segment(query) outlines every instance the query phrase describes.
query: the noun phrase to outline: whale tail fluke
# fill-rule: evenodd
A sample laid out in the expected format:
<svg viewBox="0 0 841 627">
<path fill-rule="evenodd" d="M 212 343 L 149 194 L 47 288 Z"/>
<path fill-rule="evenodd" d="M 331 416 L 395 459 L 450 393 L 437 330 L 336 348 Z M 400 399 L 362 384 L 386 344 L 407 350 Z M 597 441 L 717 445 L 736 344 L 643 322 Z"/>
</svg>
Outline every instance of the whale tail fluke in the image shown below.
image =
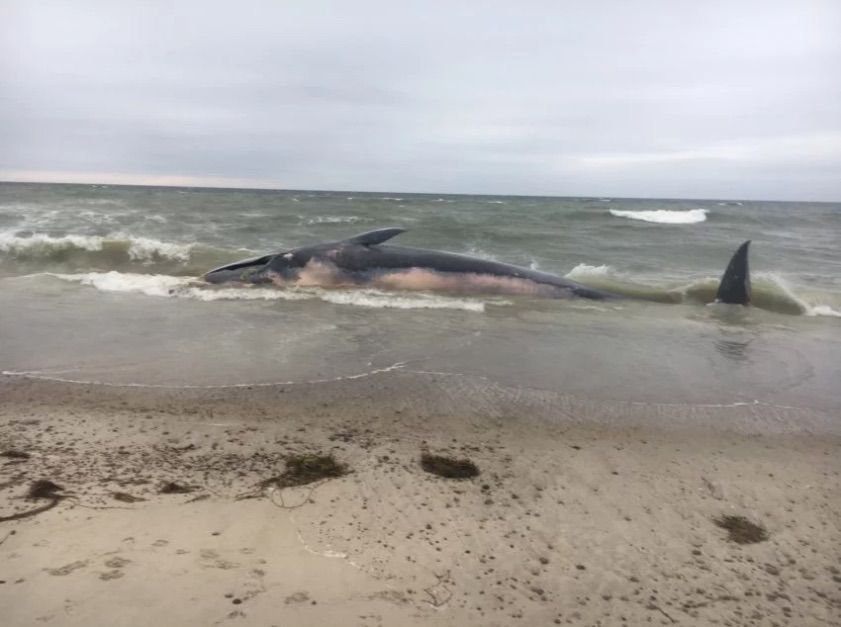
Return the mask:
<svg viewBox="0 0 841 627">
<path fill-rule="evenodd" d="M 716 303 L 748 305 L 751 299 L 751 285 L 749 272 L 748 253 L 750 239 L 739 246 L 732 257 L 721 279 L 716 296 Z"/>
</svg>

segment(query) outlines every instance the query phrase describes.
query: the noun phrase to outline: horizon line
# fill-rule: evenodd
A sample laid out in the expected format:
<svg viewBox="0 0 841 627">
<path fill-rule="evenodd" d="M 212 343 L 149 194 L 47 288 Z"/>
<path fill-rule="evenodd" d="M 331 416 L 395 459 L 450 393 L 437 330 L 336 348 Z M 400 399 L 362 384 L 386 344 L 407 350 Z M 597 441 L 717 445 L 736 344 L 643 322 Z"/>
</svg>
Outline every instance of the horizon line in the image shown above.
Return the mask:
<svg viewBox="0 0 841 627">
<path fill-rule="evenodd" d="M 8 180 L 0 179 L 0 184 L 27 185 L 71 185 L 93 187 L 126 187 L 236 191 L 281 192 L 310 192 L 376 194 L 397 194 L 427 196 L 441 195 L 446 196 L 466 196 L 520 198 L 577 198 L 619 200 L 681 200 L 704 201 L 754 202 L 834 204 L 840 204 L 841 200 L 818 200 L 800 199 L 796 200 L 760 199 L 745 197 L 713 197 L 691 196 L 684 197 L 596 195 L 589 194 L 577 195 L 475 193 L 455 192 L 422 192 L 387 190 L 335 189 L 317 188 L 271 187 L 239 185 L 214 185 L 147 183 L 125 183 L 64 181 Z"/>
</svg>

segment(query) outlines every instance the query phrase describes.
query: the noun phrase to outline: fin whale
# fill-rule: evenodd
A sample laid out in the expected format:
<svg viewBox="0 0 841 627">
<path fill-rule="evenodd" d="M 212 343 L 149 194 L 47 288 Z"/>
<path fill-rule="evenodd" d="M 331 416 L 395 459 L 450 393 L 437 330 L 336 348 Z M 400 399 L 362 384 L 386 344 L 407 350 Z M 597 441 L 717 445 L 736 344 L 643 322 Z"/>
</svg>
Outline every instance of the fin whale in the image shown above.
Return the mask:
<svg viewBox="0 0 841 627">
<path fill-rule="evenodd" d="M 299 279 L 310 266 L 317 265 L 327 266 L 340 275 L 342 282 L 356 285 L 369 284 L 397 287 L 411 284 L 416 289 L 452 288 L 469 286 L 478 291 L 516 292 L 555 297 L 577 297 L 595 300 L 625 299 L 623 295 L 586 286 L 560 276 L 514 265 L 456 253 L 391 245 L 386 242 L 404 232 L 402 228 L 391 227 L 373 230 L 347 239 L 316 244 L 243 260 L 213 269 L 202 275 L 205 281 L 216 284 L 232 281 L 254 283 L 282 283 Z M 751 300 L 747 261 L 747 250 L 749 242 L 745 242 L 731 259 L 719 286 L 717 302 L 746 305 Z"/>
</svg>

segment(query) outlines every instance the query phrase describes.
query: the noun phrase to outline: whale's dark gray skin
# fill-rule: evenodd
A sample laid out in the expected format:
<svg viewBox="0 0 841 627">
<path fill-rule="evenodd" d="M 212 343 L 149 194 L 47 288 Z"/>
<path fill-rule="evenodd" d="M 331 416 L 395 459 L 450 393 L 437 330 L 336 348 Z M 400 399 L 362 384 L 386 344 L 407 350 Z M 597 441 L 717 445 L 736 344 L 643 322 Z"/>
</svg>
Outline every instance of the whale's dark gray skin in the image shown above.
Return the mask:
<svg viewBox="0 0 841 627">
<path fill-rule="evenodd" d="M 513 265 L 455 253 L 383 244 L 405 230 L 400 228 L 382 228 L 344 240 L 322 243 L 244 260 L 217 268 L 206 273 L 203 278 L 210 283 L 222 283 L 230 281 L 256 283 L 281 283 L 294 282 L 304 277 L 306 271 L 316 267 L 329 268 L 331 283 L 370 284 L 412 289 L 438 289 L 486 291 L 501 293 L 524 293 L 558 298 L 578 297 L 596 300 L 621 299 L 626 296 L 588 287 L 559 276 Z M 724 275 L 718 294 L 718 301 L 723 303 L 748 304 L 750 291 L 747 273 L 747 242 L 737 250 Z"/>
<path fill-rule="evenodd" d="M 382 245 L 388 240 L 404 232 L 402 228 L 382 228 L 347 239 L 298 248 L 287 252 L 248 259 L 214 269 L 204 275 L 205 280 L 212 283 L 232 281 L 257 283 L 274 282 L 278 280 L 294 281 L 305 267 L 314 262 L 328 265 L 337 269 L 345 280 L 359 284 L 389 276 L 406 276 L 407 272 L 415 270 L 432 272 L 444 280 L 448 277 L 480 278 L 485 277 L 507 280 L 508 284 L 487 287 L 517 291 L 517 286 L 535 285 L 541 294 L 556 297 L 580 297 L 597 300 L 624 298 L 619 295 L 581 285 L 573 281 L 551 274 L 504 263 L 481 259 L 461 254 L 416 248 Z"/>
<path fill-rule="evenodd" d="M 739 247 L 732 257 L 721 279 L 716 297 L 717 303 L 748 305 L 751 299 L 751 286 L 748 261 L 748 250 L 751 243 L 749 239 Z"/>
</svg>

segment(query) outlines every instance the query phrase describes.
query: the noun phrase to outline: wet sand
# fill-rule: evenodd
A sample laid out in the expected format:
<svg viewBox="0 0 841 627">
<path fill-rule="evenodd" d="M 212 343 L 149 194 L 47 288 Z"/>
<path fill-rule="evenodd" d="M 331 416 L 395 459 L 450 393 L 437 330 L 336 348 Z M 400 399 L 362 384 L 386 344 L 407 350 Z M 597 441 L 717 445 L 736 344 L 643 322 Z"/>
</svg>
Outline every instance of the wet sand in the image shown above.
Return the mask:
<svg viewBox="0 0 841 627">
<path fill-rule="evenodd" d="M 595 407 L 502 389 L 477 397 L 463 384 L 385 373 L 318 386 L 176 390 L 78 385 L 0 377 L 0 509 L 0 529 L 0 602 L 4 626 L 55 625 L 446 625 L 840 625 L 841 608 L 841 435 L 813 430 L 806 413 L 798 430 L 766 408 L 688 410 L 669 406 Z M 284 489 L 261 483 L 282 473 L 289 455 L 332 454 L 351 471 L 345 476 Z M 424 472 L 419 460 L 424 451 L 473 461 L 481 473 L 470 480 L 447 479 Z M 715 521 L 725 515 L 741 516 L 765 529 L 768 539 L 746 544 L 735 543 Z M 24 497 L 38 479 L 61 485 L 38 500 Z M 759 429 L 756 413 L 769 412 L 769 420 Z"/>
</svg>

